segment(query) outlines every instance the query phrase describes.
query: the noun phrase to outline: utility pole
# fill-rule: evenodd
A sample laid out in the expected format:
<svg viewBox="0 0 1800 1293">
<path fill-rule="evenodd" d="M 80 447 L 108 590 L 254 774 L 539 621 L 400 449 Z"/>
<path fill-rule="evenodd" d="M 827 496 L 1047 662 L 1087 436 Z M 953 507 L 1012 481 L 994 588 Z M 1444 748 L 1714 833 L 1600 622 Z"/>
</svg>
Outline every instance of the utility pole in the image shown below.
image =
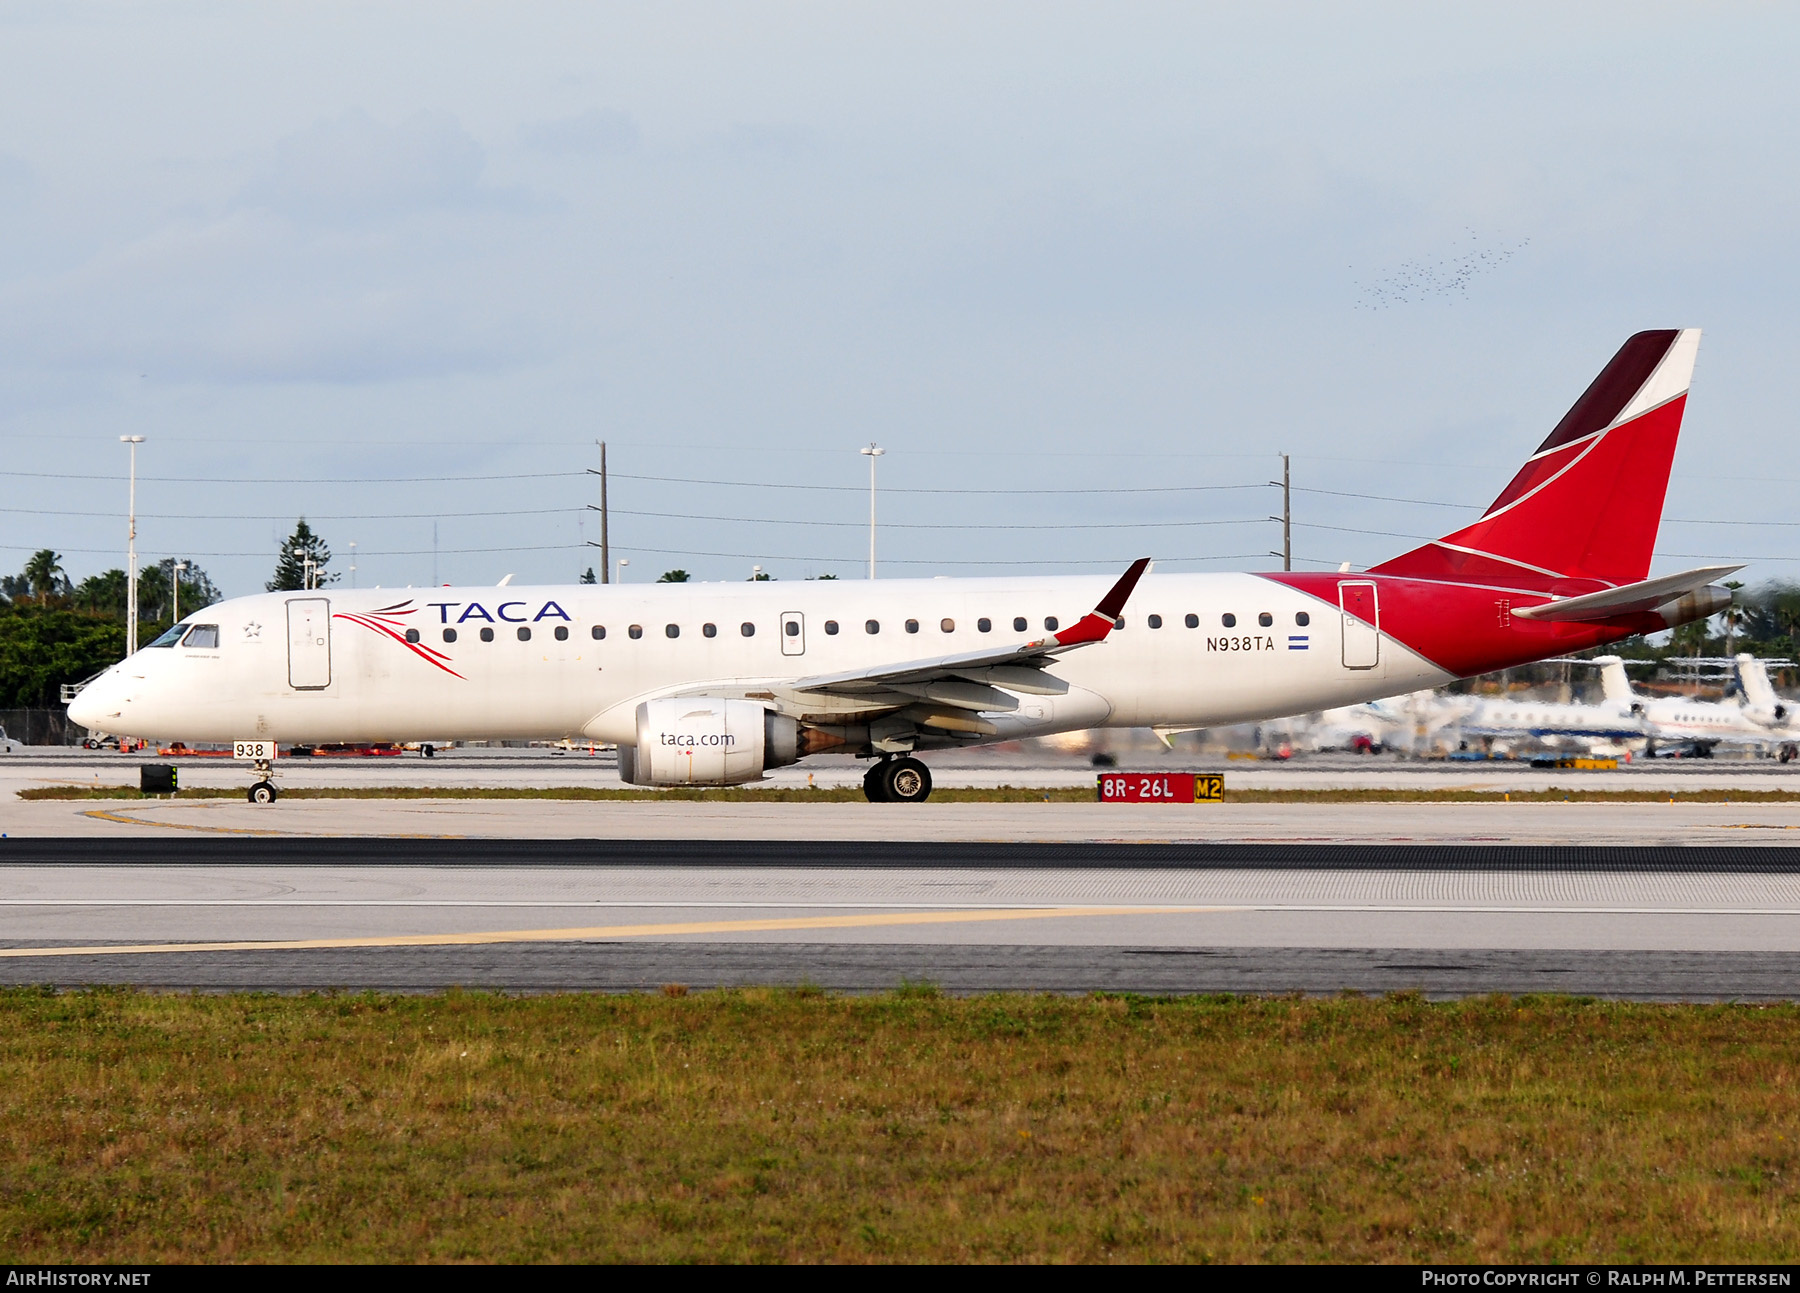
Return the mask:
<svg viewBox="0 0 1800 1293">
<path fill-rule="evenodd" d="M 1282 485 L 1283 507 L 1282 519 L 1283 535 L 1283 572 L 1291 571 L 1291 488 L 1290 455 L 1282 453 L 1283 472 Z"/>
<path fill-rule="evenodd" d="M 1271 553 L 1282 558 L 1284 571 L 1292 571 L 1291 536 L 1291 488 L 1290 455 L 1283 452 L 1280 456 L 1282 463 L 1282 477 L 1279 482 L 1271 481 L 1270 485 L 1279 485 L 1282 491 L 1282 512 L 1280 517 L 1271 517 L 1270 520 L 1279 520 L 1282 526 L 1282 550 L 1278 553 Z"/>
<path fill-rule="evenodd" d="M 146 440 L 143 435 L 123 435 L 118 438 L 129 445 L 130 460 L 128 520 L 127 595 L 127 655 L 134 654 L 138 648 L 138 571 L 135 547 L 136 532 L 135 519 L 135 463 L 137 446 Z"/>
<path fill-rule="evenodd" d="M 873 442 L 858 451 L 868 457 L 870 462 L 870 501 L 869 570 L 868 577 L 872 582 L 876 577 L 876 459 L 886 452 Z"/>
<path fill-rule="evenodd" d="M 600 451 L 600 466 L 597 472 L 593 469 L 588 469 L 589 474 L 597 474 L 600 479 L 600 503 L 597 509 L 591 503 L 587 509 L 600 511 L 600 542 L 587 541 L 588 546 L 598 546 L 602 548 L 599 579 L 602 584 L 614 582 L 612 564 L 610 557 L 607 461 L 605 440 L 597 440 Z M 616 582 L 623 582 L 622 571 Z M 620 565 L 628 564 L 627 560 L 621 560 Z"/>
</svg>

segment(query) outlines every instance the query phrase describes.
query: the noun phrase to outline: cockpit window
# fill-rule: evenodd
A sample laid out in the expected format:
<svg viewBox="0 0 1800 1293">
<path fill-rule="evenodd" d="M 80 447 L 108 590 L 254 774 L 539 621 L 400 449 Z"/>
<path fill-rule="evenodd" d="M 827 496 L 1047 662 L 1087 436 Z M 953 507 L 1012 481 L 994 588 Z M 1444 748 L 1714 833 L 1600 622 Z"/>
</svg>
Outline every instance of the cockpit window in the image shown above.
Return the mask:
<svg viewBox="0 0 1800 1293">
<path fill-rule="evenodd" d="M 191 626 L 184 621 L 173 626 L 153 641 L 149 643 L 145 649 L 154 648 L 169 648 L 174 646 L 189 630 Z"/>
<path fill-rule="evenodd" d="M 184 646 L 193 649 L 219 649 L 219 630 L 217 625 L 195 625 L 184 640 Z"/>
</svg>

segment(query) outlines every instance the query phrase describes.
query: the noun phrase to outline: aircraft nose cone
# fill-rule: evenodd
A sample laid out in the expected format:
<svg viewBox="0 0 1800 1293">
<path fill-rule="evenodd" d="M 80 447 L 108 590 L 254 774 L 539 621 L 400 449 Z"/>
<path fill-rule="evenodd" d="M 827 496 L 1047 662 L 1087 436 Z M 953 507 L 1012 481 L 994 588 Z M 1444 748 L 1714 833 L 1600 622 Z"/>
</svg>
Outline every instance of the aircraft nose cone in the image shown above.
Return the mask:
<svg viewBox="0 0 1800 1293">
<path fill-rule="evenodd" d="M 68 716 L 71 721 L 90 730 L 106 730 L 105 718 L 118 710 L 117 698 L 114 694 L 115 686 L 109 674 L 93 681 L 84 688 L 69 705 Z"/>
</svg>

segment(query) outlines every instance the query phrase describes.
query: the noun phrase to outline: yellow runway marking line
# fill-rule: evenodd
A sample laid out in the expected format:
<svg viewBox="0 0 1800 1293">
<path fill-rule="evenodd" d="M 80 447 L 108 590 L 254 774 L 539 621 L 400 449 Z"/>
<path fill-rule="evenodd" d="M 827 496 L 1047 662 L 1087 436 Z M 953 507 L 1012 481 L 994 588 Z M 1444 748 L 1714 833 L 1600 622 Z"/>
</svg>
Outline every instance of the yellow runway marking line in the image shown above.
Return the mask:
<svg viewBox="0 0 1800 1293">
<path fill-rule="evenodd" d="M 81 815 L 92 819 L 122 824 L 149 826 L 198 832 L 262 836 L 278 836 L 288 833 L 279 831 L 202 825 L 152 820 L 106 810 L 84 810 Z"/>
<path fill-rule="evenodd" d="M 343 833 L 323 831 L 288 831 L 233 827 L 153 820 L 104 810 L 85 810 L 80 814 L 92 819 L 124 824 L 149 826 L 167 829 L 204 833 L 219 833 L 263 837 L 323 838 L 343 837 Z M 375 838 L 409 839 L 461 839 L 465 836 L 451 834 L 393 832 L 381 834 Z M 355 838 L 365 838 L 364 833 L 354 833 Z"/>
<path fill-rule="evenodd" d="M 1203 906 L 1114 907 L 1110 906 L 869 914 L 519 930 L 316 939 L 53 947 L 0 948 L 0 959 L 106 955 L 129 955 L 236 951 L 309 950 L 433 946 L 463 946 L 533 942 L 587 941 L 596 939 L 649 938 L 682 935 L 857 928 L 1047 919 L 1104 915 L 1159 915 L 1225 911 L 1231 908 Z"/>
</svg>

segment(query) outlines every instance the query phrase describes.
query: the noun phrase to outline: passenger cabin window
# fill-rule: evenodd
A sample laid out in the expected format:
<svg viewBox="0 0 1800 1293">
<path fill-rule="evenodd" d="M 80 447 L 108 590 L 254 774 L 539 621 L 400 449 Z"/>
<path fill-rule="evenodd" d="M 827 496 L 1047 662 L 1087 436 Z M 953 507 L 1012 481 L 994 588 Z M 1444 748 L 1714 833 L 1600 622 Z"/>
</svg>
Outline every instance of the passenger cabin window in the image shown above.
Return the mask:
<svg viewBox="0 0 1800 1293">
<path fill-rule="evenodd" d="M 839 624 L 834 620 L 827 620 L 824 624 L 824 630 L 827 635 L 836 635 L 839 631 Z"/>
<path fill-rule="evenodd" d="M 705 623 L 703 626 L 703 636 L 707 638 L 713 638 L 717 636 L 717 626 L 713 623 Z"/>
<path fill-rule="evenodd" d="M 492 642 L 494 639 L 494 630 L 490 627 L 483 627 L 480 631 L 480 639 L 484 642 Z"/>
<path fill-rule="evenodd" d="M 1232 628 L 1236 626 L 1237 622 L 1235 614 L 1231 613 L 1224 613 L 1221 617 L 1221 623 L 1224 628 Z"/>
<path fill-rule="evenodd" d="M 754 623 L 750 622 L 743 622 L 740 627 L 741 636 L 746 638 L 753 637 L 756 631 Z"/>
<path fill-rule="evenodd" d="M 569 637 L 569 631 L 567 626 L 559 625 L 554 628 L 554 636 L 557 641 L 566 641 Z"/>
<path fill-rule="evenodd" d="M 1026 632 L 1028 623 L 1025 617 L 1015 617 L 1013 621 L 1013 630 L 1016 632 Z"/>
<path fill-rule="evenodd" d="M 184 634 L 189 631 L 190 625 L 184 622 L 176 624 L 166 631 L 155 640 L 148 644 L 148 648 L 170 648 L 180 641 Z"/>
<path fill-rule="evenodd" d="M 680 637 L 680 629 L 678 625 L 671 623 L 665 626 L 665 636 L 670 639 L 674 639 Z"/>
<path fill-rule="evenodd" d="M 410 628 L 405 631 L 405 640 L 409 643 L 416 643 L 420 641 L 420 631 L 414 628 Z"/>
<path fill-rule="evenodd" d="M 784 633 L 790 637 L 798 637 L 800 634 L 800 625 L 798 621 L 793 620 L 789 620 L 784 623 L 783 628 Z"/>
<path fill-rule="evenodd" d="M 865 632 L 870 635 L 878 634 L 880 630 L 880 625 L 878 620 L 871 619 L 865 622 Z"/>
<path fill-rule="evenodd" d="M 643 629 L 641 625 L 633 624 L 628 627 L 628 636 L 634 640 L 641 639 L 643 635 Z"/>
<path fill-rule="evenodd" d="M 452 644 L 457 641 L 458 633 L 455 628 L 446 627 L 442 633 L 442 641 L 447 644 Z"/>
<path fill-rule="evenodd" d="M 530 641 L 532 636 L 531 629 L 527 626 L 520 626 L 516 631 L 518 640 L 522 642 Z"/>
<path fill-rule="evenodd" d="M 1151 629 L 1161 629 L 1163 622 L 1162 617 L 1158 614 L 1152 614 L 1147 617 L 1146 624 Z"/>
<path fill-rule="evenodd" d="M 1273 620 L 1272 614 L 1267 612 L 1259 613 L 1258 620 L 1259 625 L 1263 627 L 1268 627 L 1272 626 Z"/>
<path fill-rule="evenodd" d="M 906 633 L 915 634 L 919 632 L 919 621 L 915 619 L 907 619 L 904 625 Z"/>
<path fill-rule="evenodd" d="M 592 640 L 603 640 L 606 636 L 606 628 L 602 625 L 596 624 L 591 627 L 590 633 Z M 453 640 L 453 638 L 448 638 L 445 640 Z"/>
<path fill-rule="evenodd" d="M 940 621 L 940 628 L 943 633 L 953 633 L 955 630 L 955 622 L 953 618 L 946 617 Z"/>
<path fill-rule="evenodd" d="M 1044 627 L 1046 631 L 1055 632 L 1059 627 L 1059 617 L 1049 616 L 1044 619 Z"/>
<path fill-rule="evenodd" d="M 184 640 L 184 646 L 197 649 L 219 649 L 219 630 L 217 625 L 195 625 Z M 412 636 L 416 641 L 416 630 Z"/>
<path fill-rule="evenodd" d="M 982 617 L 977 620 L 977 628 L 979 632 L 984 633 L 992 632 L 992 620 L 986 617 Z"/>
<path fill-rule="evenodd" d="M 1188 613 L 1184 619 L 1185 626 L 1191 629 L 1197 628 L 1199 624 L 1199 617 L 1194 613 Z"/>
<path fill-rule="evenodd" d="M 1296 625 L 1304 627 L 1310 625 L 1310 616 L 1308 612 L 1304 611 L 1296 612 L 1295 619 Z"/>
</svg>

